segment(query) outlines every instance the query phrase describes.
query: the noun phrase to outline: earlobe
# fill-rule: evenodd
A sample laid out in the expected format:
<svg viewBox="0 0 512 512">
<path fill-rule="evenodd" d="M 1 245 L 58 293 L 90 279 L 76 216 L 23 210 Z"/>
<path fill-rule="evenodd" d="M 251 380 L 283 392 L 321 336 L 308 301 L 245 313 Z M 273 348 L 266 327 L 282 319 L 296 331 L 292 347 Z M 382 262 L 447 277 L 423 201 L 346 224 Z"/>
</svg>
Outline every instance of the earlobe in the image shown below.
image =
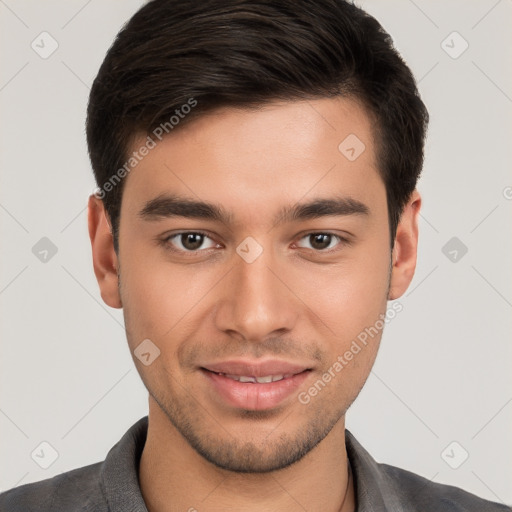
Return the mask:
<svg viewBox="0 0 512 512">
<path fill-rule="evenodd" d="M 404 294 L 413 278 L 416 266 L 418 239 L 418 219 L 421 206 L 421 195 L 415 190 L 412 194 L 402 213 L 397 229 L 395 238 L 395 242 L 392 254 L 392 267 L 390 287 L 388 296 L 388 300 L 393 300 L 398 298 Z"/>
<path fill-rule="evenodd" d="M 118 259 L 114 249 L 112 233 L 107 214 L 102 201 L 93 195 L 90 195 L 88 205 L 88 226 L 92 249 L 93 263 L 94 270 L 100 289 L 101 296 L 104 302 L 111 307 L 116 308 L 121 308 L 122 304 L 118 288 Z"/>
</svg>

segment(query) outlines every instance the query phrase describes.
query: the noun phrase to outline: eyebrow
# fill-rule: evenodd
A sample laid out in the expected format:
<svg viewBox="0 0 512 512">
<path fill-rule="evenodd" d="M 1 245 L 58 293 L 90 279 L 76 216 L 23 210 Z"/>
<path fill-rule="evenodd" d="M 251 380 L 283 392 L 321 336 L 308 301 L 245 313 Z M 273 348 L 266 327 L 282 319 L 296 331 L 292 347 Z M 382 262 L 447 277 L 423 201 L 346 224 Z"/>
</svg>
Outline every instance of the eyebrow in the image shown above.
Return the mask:
<svg viewBox="0 0 512 512">
<path fill-rule="evenodd" d="M 217 221 L 229 225 L 233 219 L 233 215 L 220 205 L 173 195 L 164 194 L 147 201 L 139 213 L 139 217 L 147 221 L 156 221 L 167 218 L 180 217 Z M 308 220 L 329 216 L 369 215 L 370 209 L 363 203 L 350 197 L 335 197 L 333 198 L 320 198 L 304 203 L 300 203 L 282 208 L 275 217 L 274 224 L 280 224 L 293 221 Z"/>
</svg>

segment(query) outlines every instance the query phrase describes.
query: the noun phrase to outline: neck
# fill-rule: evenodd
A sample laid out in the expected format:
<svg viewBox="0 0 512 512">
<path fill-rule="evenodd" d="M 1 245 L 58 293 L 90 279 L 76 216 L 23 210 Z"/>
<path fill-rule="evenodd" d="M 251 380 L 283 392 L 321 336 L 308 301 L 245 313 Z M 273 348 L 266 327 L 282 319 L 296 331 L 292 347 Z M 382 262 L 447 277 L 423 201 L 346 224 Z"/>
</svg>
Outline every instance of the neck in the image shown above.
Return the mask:
<svg viewBox="0 0 512 512">
<path fill-rule="evenodd" d="M 150 398 L 149 418 L 147 438 L 140 462 L 139 475 L 141 490 L 149 512 L 160 512 L 206 510 L 213 512 L 226 510 L 253 511 L 282 510 L 293 511 L 352 512 L 355 508 L 355 496 L 353 482 L 349 477 L 348 462 L 345 446 L 344 417 L 339 421 L 324 440 L 299 461 L 283 470 L 259 474 L 235 473 L 218 468 L 206 460 L 194 450 L 174 427 L 155 402 Z"/>
</svg>

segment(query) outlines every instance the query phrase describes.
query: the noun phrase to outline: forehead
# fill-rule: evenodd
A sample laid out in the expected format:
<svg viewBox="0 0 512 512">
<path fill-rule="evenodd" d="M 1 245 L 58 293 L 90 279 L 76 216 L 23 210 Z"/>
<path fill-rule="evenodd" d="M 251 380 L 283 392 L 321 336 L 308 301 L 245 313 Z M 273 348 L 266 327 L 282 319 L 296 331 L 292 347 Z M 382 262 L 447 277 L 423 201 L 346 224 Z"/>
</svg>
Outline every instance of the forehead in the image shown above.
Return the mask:
<svg viewBox="0 0 512 512">
<path fill-rule="evenodd" d="M 224 108 L 213 111 L 187 124 L 159 140 L 153 136 L 154 144 L 127 176 L 123 196 L 123 208 L 135 208 L 142 203 L 164 193 L 180 194 L 220 203 L 227 209 L 237 209 L 246 214 L 252 207 L 261 208 L 261 204 L 293 203 L 307 196 L 348 195 L 369 204 L 382 199 L 385 189 L 377 169 L 371 117 L 355 99 L 334 98 L 269 104 L 256 109 Z M 144 134 L 133 143 L 132 151 L 137 151 L 147 140 Z"/>
</svg>

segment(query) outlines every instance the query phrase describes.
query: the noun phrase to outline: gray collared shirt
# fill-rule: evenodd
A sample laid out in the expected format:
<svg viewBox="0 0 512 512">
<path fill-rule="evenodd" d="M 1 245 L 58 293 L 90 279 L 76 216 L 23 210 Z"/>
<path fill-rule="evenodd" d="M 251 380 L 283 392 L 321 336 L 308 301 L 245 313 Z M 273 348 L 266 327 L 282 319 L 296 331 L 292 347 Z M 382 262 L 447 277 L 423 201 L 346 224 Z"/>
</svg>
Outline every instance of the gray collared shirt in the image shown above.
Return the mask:
<svg viewBox="0 0 512 512">
<path fill-rule="evenodd" d="M 46 480 L 21 486 L 0 494 L 0 512 L 69 512 L 73 511 L 92 512 L 147 512 L 138 481 L 138 468 L 147 433 L 148 419 L 144 417 L 131 427 L 122 438 L 109 452 L 105 461 L 70 471 Z M 434 483 L 410 472 L 391 466 L 377 463 L 347 430 L 346 445 L 356 487 L 357 512 L 460 512 L 464 511 L 479 512 L 512 512 L 512 507 L 490 502 L 455 487 Z"/>
</svg>

